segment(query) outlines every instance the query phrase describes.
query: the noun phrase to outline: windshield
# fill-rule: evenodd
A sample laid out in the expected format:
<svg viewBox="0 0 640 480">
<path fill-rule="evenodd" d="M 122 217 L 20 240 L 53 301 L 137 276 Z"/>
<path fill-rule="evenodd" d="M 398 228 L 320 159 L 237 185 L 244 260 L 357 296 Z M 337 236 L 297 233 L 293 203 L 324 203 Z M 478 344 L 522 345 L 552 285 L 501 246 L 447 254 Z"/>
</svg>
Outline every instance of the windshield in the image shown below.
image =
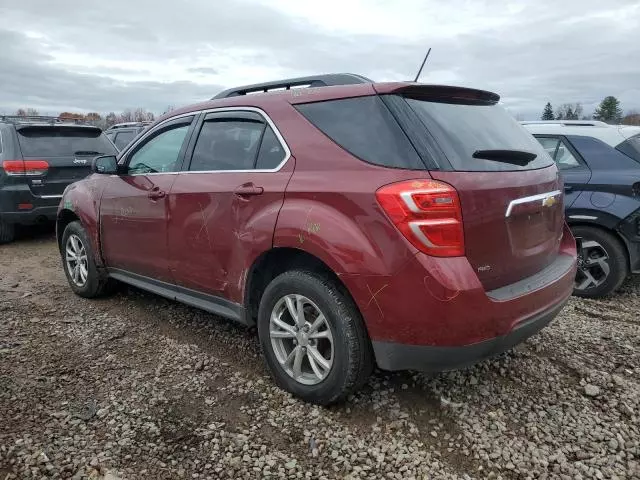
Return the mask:
<svg viewBox="0 0 640 480">
<path fill-rule="evenodd" d="M 537 169 L 552 165 L 553 161 L 533 136 L 521 127 L 510 114 L 499 105 L 450 103 L 421 100 L 412 98 L 405 99 L 436 140 L 455 170 L 462 171 L 508 171 Z M 476 152 L 491 151 L 509 151 L 514 150 L 514 160 L 512 164 L 506 156 L 492 159 L 482 157 L 492 157 Z M 523 157 L 523 152 L 534 154 L 536 158 L 524 164 L 515 157 Z"/>
<path fill-rule="evenodd" d="M 18 130 L 18 136 L 21 150 L 24 157 L 60 157 L 82 155 L 118 154 L 113 144 L 102 134 L 100 129 L 86 128 L 60 127 L 30 127 Z"/>
</svg>

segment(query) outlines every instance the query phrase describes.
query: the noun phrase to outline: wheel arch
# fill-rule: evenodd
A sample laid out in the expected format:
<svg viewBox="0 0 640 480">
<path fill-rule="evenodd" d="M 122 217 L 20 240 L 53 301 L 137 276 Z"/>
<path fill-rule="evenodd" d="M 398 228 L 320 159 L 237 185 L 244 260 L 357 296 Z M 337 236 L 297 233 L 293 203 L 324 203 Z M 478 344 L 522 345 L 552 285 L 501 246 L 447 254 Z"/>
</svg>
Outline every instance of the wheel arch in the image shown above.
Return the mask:
<svg viewBox="0 0 640 480">
<path fill-rule="evenodd" d="M 576 227 L 586 227 L 591 228 L 598 229 L 611 235 L 619 241 L 623 247 L 626 254 L 625 257 L 627 264 L 627 268 L 630 269 L 632 261 L 631 254 L 628 242 L 615 228 L 610 228 L 600 223 L 590 221 L 580 220 L 582 221 L 573 222 L 569 223 L 569 227 L 572 229 Z"/>
<path fill-rule="evenodd" d="M 358 307 L 351 294 L 339 275 L 332 270 L 325 262 L 316 256 L 304 250 L 290 247 L 275 247 L 260 255 L 253 263 L 247 272 L 243 297 L 246 319 L 249 324 L 254 325 L 257 318 L 260 300 L 267 286 L 274 278 L 288 270 L 299 269 L 324 274 L 330 277 L 339 289 L 353 304 L 358 311 Z"/>
<path fill-rule="evenodd" d="M 58 246 L 61 249 L 62 237 L 65 229 L 68 224 L 74 221 L 81 221 L 79 217 L 76 213 L 69 209 L 64 208 L 58 212 L 56 220 L 56 235 Z"/>
</svg>

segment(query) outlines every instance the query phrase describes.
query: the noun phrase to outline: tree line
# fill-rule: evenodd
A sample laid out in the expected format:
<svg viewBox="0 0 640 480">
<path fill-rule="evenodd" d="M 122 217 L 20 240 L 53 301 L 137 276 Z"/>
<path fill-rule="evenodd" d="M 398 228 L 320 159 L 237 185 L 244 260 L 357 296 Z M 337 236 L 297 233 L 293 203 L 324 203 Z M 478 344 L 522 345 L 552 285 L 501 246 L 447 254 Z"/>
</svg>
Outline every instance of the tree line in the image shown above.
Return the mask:
<svg viewBox="0 0 640 480">
<path fill-rule="evenodd" d="M 623 115 L 623 111 L 619 100 L 613 96 L 608 96 L 604 98 L 591 116 L 583 115 L 583 108 L 580 103 L 570 104 L 563 104 L 555 109 L 555 113 L 550 101 L 545 106 L 541 116 L 541 120 L 598 120 L 611 124 L 640 125 L 640 113 L 636 111 L 630 111 Z"/>
<path fill-rule="evenodd" d="M 143 108 L 136 108 L 134 109 L 126 109 L 120 113 L 110 112 L 104 116 L 97 112 L 81 113 L 64 111 L 57 115 L 58 118 L 66 120 L 80 121 L 94 125 L 105 129 L 115 124 L 127 122 L 142 122 L 153 121 L 157 118 L 154 113 Z M 38 110 L 31 108 L 20 108 L 14 114 L 22 117 L 35 116 L 40 116 Z M 174 109 L 174 106 L 168 106 L 162 114 L 163 115 Z"/>
</svg>

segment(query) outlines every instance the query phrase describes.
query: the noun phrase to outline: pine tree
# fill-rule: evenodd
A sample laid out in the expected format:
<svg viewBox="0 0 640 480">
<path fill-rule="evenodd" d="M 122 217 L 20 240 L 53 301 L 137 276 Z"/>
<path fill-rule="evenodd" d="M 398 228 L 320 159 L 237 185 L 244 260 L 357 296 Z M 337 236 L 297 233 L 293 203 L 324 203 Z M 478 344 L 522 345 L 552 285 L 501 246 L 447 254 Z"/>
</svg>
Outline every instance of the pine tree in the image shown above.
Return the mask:
<svg viewBox="0 0 640 480">
<path fill-rule="evenodd" d="M 554 116 L 552 106 L 548 101 L 544 108 L 541 118 L 541 120 L 554 120 Z"/>
<path fill-rule="evenodd" d="M 594 113 L 594 119 L 616 124 L 621 122 L 622 117 L 622 111 L 619 100 L 613 96 L 607 96 L 602 101 Z"/>
</svg>

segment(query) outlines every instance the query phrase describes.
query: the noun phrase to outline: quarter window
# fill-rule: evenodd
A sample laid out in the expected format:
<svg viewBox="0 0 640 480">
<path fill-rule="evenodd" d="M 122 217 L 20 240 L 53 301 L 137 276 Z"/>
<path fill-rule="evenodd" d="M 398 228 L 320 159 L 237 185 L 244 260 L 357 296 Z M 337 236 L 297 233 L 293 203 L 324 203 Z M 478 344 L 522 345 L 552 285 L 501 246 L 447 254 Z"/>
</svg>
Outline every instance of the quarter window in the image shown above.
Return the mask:
<svg viewBox="0 0 640 480">
<path fill-rule="evenodd" d="M 572 153 L 566 143 L 556 137 L 536 137 L 544 149 L 556 163 L 559 169 L 563 170 L 580 167 L 580 163 Z"/>
<path fill-rule="evenodd" d="M 571 152 L 567 146 L 564 142 L 560 142 L 558 149 L 556 153 L 555 160 L 557 164 L 559 169 L 563 170 L 568 169 L 579 167 L 581 165 Z"/>
<path fill-rule="evenodd" d="M 160 133 L 149 140 L 131 156 L 128 169 L 128 174 L 141 174 L 165 172 L 171 172 L 176 171 L 179 167 L 178 162 L 181 150 L 186 136 L 190 126 L 181 123 L 165 129 Z"/>
</svg>

